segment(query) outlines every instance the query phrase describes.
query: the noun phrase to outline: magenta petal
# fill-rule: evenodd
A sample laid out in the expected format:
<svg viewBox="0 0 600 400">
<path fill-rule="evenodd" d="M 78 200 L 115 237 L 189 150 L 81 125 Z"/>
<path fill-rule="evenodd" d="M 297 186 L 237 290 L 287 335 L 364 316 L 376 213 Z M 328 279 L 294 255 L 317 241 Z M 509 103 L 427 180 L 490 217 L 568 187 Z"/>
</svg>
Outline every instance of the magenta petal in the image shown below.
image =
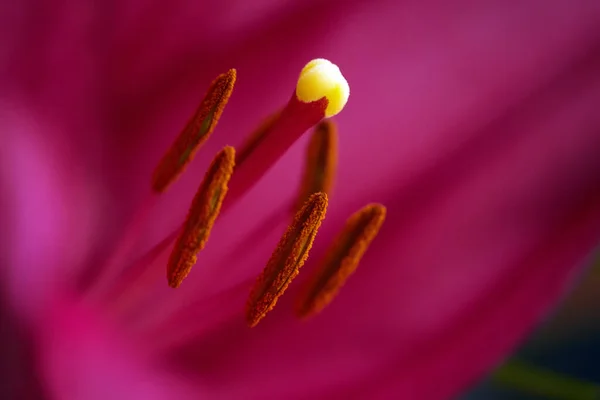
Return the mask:
<svg viewBox="0 0 600 400">
<path fill-rule="evenodd" d="M 76 276 L 93 239 L 91 231 L 96 217 L 92 183 L 84 180 L 82 171 L 72 167 L 68 160 L 74 161 L 76 157 L 67 157 L 67 144 L 59 128 L 50 121 L 30 113 L 26 108 L 4 102 L 2 112 L 3 131 L 0 149 L 1 154 L 0 187 L 2 198 L 2 227 L 8 268 L 3 271 L 14 305 L 34 318 L 38 311 L 58 287 Z"/>
<path fill-rule="evenodd" d="M 285 6 L 266 0 L 255 7 L 224 2 L 175 2 L 166 7 L 138 1 L 123 2 L 118 9 L 70 7 L 68 2 L 31 2 L 15 8 L 6 24 L 24 36 L 2 49 L 2 82 L 10 82 L 7 134 L 2 136 L 2 218 L 11 222 L 2 228 L 8 239 L 9 281 L 13 302 L 38 324 L 43 374 L 57 399 L 108 397 L 185 398 L 193 392 L 185 383 L 153 368 L 149 361 L 132 349 L 120 337 L 126 331 L 110 332 L 93 312 L 58 296 L 47 316 L 39 307 L 73 282 L 69 278 L 86 265 L 85 258 L 145 195 L 153 165 L 192 110 L 209 81 L 219 72 L 236 66 L 241 80 L 214 136 L 180 182 L 164 198 L 139 251 L 149 248 L 180 223 L 209 159 L 225 144 L 237 145 L 261 118 L 284 104 L 300 68 L 310 57 L 325 56 L 340 64 L 352 87 L 352 98 L 338 120 L 341 134 L 339 175 L 329 213 L 310 262 L 314 263 L 349 213 L 368 202 L 381 201 L 389 208 L 388 221 L 358 271 L 333 304 L 314 320 L 302 325 L 290 315 L 295 286 L 257 329 L 247 330 L 240 315 L 200 337 L 187 361 L 196 380 L 214 397 L 293 398 L 346 397 L 444 399 L 458 391 L 505 356 L 548 311 L 576 276 L 580 262 L 600 238 L 599 122 L 596 107 L 600 103 L 599 8 L 596 0 L 454 2 L 292 2 Z M 156 290 L 176 304 L 196 292 L 216 294 L 259 273 L 281 229 L 277 219 L 271 232 L 257 235 L 247 255 L 227 254 L 285 206 L 296 190 L 302 164 L 303 143 L 296 145 L 241 202 L 220 220 L 194 274 L 175 295 L 164 286 Z M 24 116 L 12 111 L 18 99 L 28 106 Z M 104 169 L 86 158 L 104 156 Z M 224 308 L 243 306 L 237 295 Z M 107 199 L 107 208 L 96 205 L 97 198 Z M 84 166 L 80 176 L 72 165 Z"/>
<path fill-rule="evenodd" d="M 384 229 L 358 271 L 336 301 L 315 320 L 303 325 L 290 316 L 293 292 L 283 298 L 275 311 L 255 330 L 244 330 L 242 319 L 197 343 L 196 367 L 206 383 L 231 396 L 246 392 L 301 398 L 340 392 L 365 396 L 377 394 L 410 398 L 446 399 L 501 360 L 547 312 L 570 285 L 586 255 L 597 244 L 600 233 L 600 162 L 596 156 L 600 138 L 588 124 L 596 118 L 595 104 L 600 100 L 600 82 L 591 83 L 568 96 L 558 88 L 541 93 L 532 104 L 523 104 L 521 113 L 512 114 L 485 131 L 490 140 L 473 152 L 462 152 L 463 161 L 439 166 L 423 175 L 409 190 L 383 190 L 381 200 L 388 205 L 389 217 Z M 340 225 L 344 217 L 333 206 L 314 256 L 320 254 L 333 225 Z M 225 376 L 237 385 L 219 385 L 216 378 Z M 506 143 L 499 147 L 495 133 L 506 135 Z M 356 196 L 365 202 L 370 195 L 356 191 Z M 464 168 L 482 157 L 476 168 Z"/>
<path fill-rule="evenodd" d="M 200 390 L 154 366 L 141 354 L 137 354 L 130 344 L 122 342 L 118 332 L 112 332 L 99 320 L 95 314 L 71 301 L 58 301 L 47 310 L 44 330 L 40 331 L 41 369 L 47 382 L 46 386 L 54 398 L 64 400 L 79 400 L 132 399 L 136 398 L 153 400 L 168 399 L 203 399 Z"/>
</svg>

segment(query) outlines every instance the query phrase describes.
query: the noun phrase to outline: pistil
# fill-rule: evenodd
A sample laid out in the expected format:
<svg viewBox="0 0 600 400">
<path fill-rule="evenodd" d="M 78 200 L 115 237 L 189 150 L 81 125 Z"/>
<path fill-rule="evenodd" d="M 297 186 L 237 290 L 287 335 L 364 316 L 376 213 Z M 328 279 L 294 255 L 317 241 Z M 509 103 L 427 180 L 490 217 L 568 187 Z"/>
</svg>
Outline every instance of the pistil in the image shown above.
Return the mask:
<svg viewBox="0 0 600 400">
<path fill-rule="evenodd" d="M 317 59 L 308 63 L 301 71 L 295 90 L 287 104 L 267 129 L 263 132 L 259 141 L 237 166 L 236 173 L 230 185 L 230 192 L 223 206 L 224 211 L 246 193 L 288 150 L 306 131 L 318 123 L 324 118 L 334 116 L 344 108 L 349 96 L 349 87 L 347 82 L 336 65 L 327 60 Z"/>
</svg>

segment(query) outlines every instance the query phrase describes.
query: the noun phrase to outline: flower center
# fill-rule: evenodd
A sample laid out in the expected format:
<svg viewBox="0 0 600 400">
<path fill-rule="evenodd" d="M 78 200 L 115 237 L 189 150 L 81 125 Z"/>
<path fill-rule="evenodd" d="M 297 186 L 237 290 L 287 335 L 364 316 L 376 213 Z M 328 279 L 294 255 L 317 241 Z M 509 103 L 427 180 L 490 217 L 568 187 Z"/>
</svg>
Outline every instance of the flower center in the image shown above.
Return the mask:
<svg viewBox="0 0 600 400">
<path fill-rule="evenodd" d="M 245 195 L 306 131 L 316 126 L 308 146 L 306 164 L 298 197 L 294 205 L 295 216 L 250 292 L 246 307 L 246 318 L 249 326 L 254 327 L 272 309 L 305 262 L 325 215 L 337 165 L 338 139 L 337 129 L 332 121 L 323 119 L 335 115 L 343 109 L 349 97 L 349 86 L 338 67 L 325 59 L 317 59 L 308 63 L 300 73 L 296 88 L 286 106 L 266 119 L 248 139 L 239 152 L 228 146 L 218 153 L 208 170 L 193 200 L 184 224 L 161 244 L 161 249 L 168 245 L 172 249 L 166 266 L 168 286 L 176 288 L 180 286 L 196 262 L 198 253 L 205 247 L 217 218 Z M 298 301 L 297 314 L 303 318 L 313 315 L 320 311 L 332 300 L 348 277 L 357 267 L 362 256 L 382 225 L 385 217 L 385 206 L 373 204 L 365 207 L 350 217 Z M 236 71 L 232 69 L 214 80 L 197 110 L 158 164 L 153 174 L 151 186 L 153 194 L 164 193 L 181 174 L 213 132 L 232 92 L 236 78 Z M 121 294 L 127 292 L 128 302 L 132 302 L 131 292 L 140 293 L 145 286 L 153 283 L 154 272 L 142 262 L 141 270 L 129 271 L 134 277 L 119 289 Z M 126 247 L 119 250 L 119 254 L 126 253 Z M 134 224 L 134 231 L 141 229 L 138 224 Z M 119 298 L 112 291 L 111 298 Z M 126 236 L 135 236 L 131 231 Z"/>
</svg>

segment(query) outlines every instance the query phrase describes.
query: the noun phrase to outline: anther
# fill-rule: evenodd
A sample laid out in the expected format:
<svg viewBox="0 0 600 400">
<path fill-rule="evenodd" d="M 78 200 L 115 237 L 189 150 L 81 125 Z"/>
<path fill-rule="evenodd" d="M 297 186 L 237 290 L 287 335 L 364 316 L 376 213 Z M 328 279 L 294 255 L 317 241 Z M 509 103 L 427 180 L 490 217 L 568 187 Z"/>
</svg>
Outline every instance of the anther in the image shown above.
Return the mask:
<svg viewBox="0 0 600 400">
<path fill-rule="evenodd" d="M 197 193 L 194 198 L 182 231 L 177 240 L 172 251 L 167 267 L 167 276 L 169 285 L 174 288 L 178 287 L 187 276 L 196 262 L 199 251 L 203 249 L 209 237 L 211 230 L 220 211 L 223 200 L 228 190 L 228 183 L 233 172 L 235 161 L 235 149 L 228 146 L 219 152 L 211 164 Z"/>
<path fill-rule="evenodd" d="M 296 314 L 301 318 L 307 318 L 318 313 L 333 300 L 350 275 L 355 271 L 368 247 L 379 231 L 385 219 L 386 209 L 382 204 L 370 204 L 353 214 L 347 221 L 345 227 L 330 247 L 315 273 L 309 280 L 296 304 Z"/>
<path fill-rule="evenodd" d="M 232 69 L 227 72 L 218 76 L 211 84 L 204 98 L 194 114 L 167 152 L 160 161 L 154 172 L 152 179 L 152 188 L 155 192 L 162 193 L 179 177 L 193 158 L 199 148 L 210 136 L 214 130 L 233 90 L 236 78 L 236 70 Z"/>
<path fill-rule="evenodd" d="M 273 309 L 278 299 L 284 292 L 292 280 L 296 277 L 307 258 L 313 242 L 321 223 L 325 216 L 327 207 L 327 195 L 323 193 L 315 193 L 310 197 L 302 208 L 296 214 L 293 221 L 281 239 L 262 273 L 258 278 L 250 294 L 247 305 L 246 312 L 247 323 L 251 327 L 255 326 L 269 311 Z"/>
<path fill-rule="evenodd" d="M 334 180 L 337 163 L 338 136 L 335 124 L 330 120 L 325 120 L 318 124 L 311 137 L 308 147 L 306 158 L 306 164 L 298 198 L 295 209 L 299 209 L 312 193 L 323 192 L 330 196 L 330 191 Z"/>
</svg>

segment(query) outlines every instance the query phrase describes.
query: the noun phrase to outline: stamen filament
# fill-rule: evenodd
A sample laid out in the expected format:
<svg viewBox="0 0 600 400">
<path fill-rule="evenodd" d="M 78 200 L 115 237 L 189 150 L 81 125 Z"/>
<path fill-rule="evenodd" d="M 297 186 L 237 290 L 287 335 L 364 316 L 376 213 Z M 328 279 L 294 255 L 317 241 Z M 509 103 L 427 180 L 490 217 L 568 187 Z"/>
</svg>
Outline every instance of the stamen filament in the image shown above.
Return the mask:
<svg viewBox="0 0 600 400">
<path fill-rule="evenodd" d="M 204 98 L 194 114 L 157 166 L 152 177 L 152 188 L 155 192 L 162 193 L 181 175 L 187 166 L 191 162 L 200 146 L 208 139 L 214 130 L 233 90 L 236 78 L 236 70 L 232 69 L 227 72 L 218 76 L 211 84 Z"/>
<path fill-rule="evenodd" d="M 193 201 L 182 231 L 176 242 L 171 254 L 167 267 L 167 276 L 169 285 L 174 288 L 178 287 L 188 274 L 196 262 L 198 252 L 203 249 L 209 237 L 211 230 L 220 211 L 222 202 L 228 190 L 228 183 L 232 175 L 235 162 L 235 151 L 233 147 L 227 146 L 216 156 L 208 170 L 202 183 Z"/>
<path fill-rule="evenodd" d="M 296 310 L 297 315 L 302 318 L 307 318 L 318 313 L 333 300 L 350 275 L 355 271 L 368 247 L 379 231 L 384 221 L 387 209 L 381 204 L 370 204 L 352 215 L 347 221 L 343 230 L 332 244 L 321 263 L 298 299 Z"/>
<path fill-rule="evenodd" d="M 309 143 L 306 160 L 306 165 L 298 198 L 295 209 L 299 209 L 312 193 L 323 192 L 330 196 L 330 191 L 333 184 L 337 162 L 337 156 L 338 140 L 336 126 L 331 120 L 325 120 L 317 125 Z"/>
<path fill-rule="evenodd" d="M 284 292 L 290 283 L 298 274 L 300 269 L 308 257 L 309 251 L 326 212 L 327 206 L 327 195 L 323 193 L 317 193 L 312 195 L 301 209 L 296 214 L 292 223 L 284 234 L 263 271 L 257 280 L 250 294 L 247 305 L 246 314 L 248 325 L 253 328 L 276 304 L 278 299 Z"/>
<path fill-rule="evenodd" d="M 97 276 L 91 283 L 86 292 L 86 296 L 90 299 L 97 301 L 104 299 L 108 296 L 113 288 L 114 282 L 119 280 L 119 275 L 123 273 L 122 266 L 128 258 L 142 231 L 146 228 L 150 214 L 158 198 L 154 193 L 150 194 L 134 214 L 132 219 L 128 224 L 114 251 L 110 255 Z"/>
</svg>

